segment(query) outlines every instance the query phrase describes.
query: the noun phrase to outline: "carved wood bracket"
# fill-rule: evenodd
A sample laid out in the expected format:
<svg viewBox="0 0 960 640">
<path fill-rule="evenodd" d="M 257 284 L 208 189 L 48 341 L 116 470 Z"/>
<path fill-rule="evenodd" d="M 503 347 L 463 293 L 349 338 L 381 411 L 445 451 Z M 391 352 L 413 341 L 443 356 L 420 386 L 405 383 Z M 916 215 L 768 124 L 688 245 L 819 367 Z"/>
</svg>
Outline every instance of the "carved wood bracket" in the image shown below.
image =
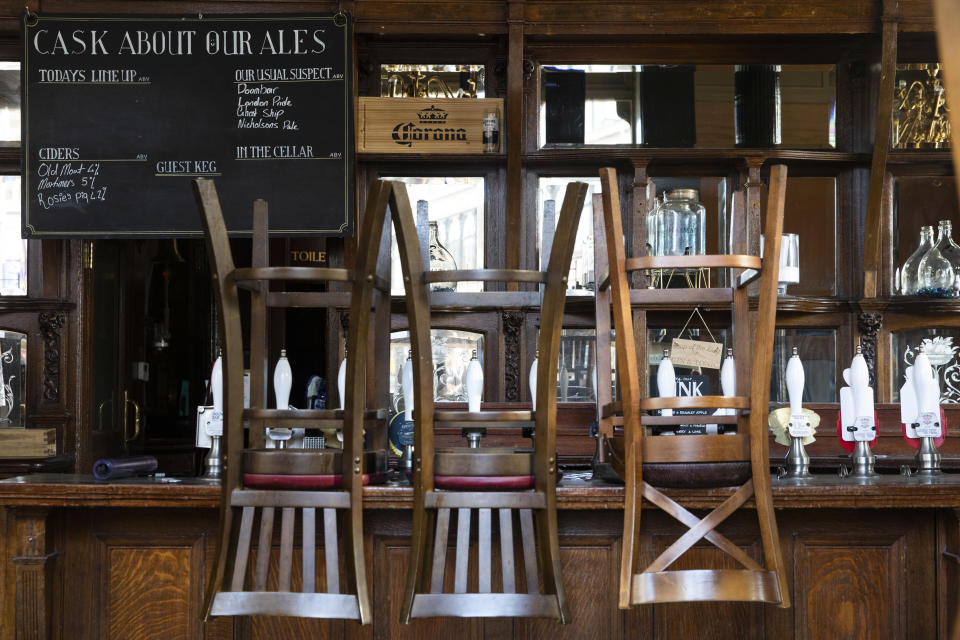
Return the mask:
<svg viewBox="0 0 960 640">
<path fill-rule="evenodd" d="M 856 319 L 861 341 L 862 353 L 869 369 L 870 385 L 876 388 L 877 346 L 878 335 L 882 322 L 882 315 L 878 313 L 861 312 Z"/>
<path fill-rule="evenodd" d="M 521 335 L 524 318 L 523 312 L 517 311 L 502 311 L 502 318 L 504 345 L 504 363 L 505 397 L 507 402 L 519 402 L 521 397 L 520 386 L 520 366 L 521 356 L 520 351 Z"/>
<path fill-rule="evenodd" d="M 39 316 L 39 324 L 44 343 L 42 378 L 42 398 L 44 404 L 59 403 L 61 348 L 61 332 L 65 323 L 65 314 L 61 312 L 41 312 Z"/>
</svg>

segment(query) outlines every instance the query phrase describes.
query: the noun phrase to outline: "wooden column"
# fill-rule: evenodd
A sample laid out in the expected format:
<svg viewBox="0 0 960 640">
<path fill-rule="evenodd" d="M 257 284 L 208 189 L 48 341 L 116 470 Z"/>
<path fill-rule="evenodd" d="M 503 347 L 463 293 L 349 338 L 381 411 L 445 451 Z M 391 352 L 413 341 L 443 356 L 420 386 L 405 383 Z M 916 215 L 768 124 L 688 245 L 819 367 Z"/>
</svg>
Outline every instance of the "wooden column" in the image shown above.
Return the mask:
<svg viewBox="0 0 960 640">
<path fill-rule="evenodd" d="M 15 578 L 15 599 L 16 605 L 15 634 L 16 640 L 48 640 L 51 636 L 51 621 L 53 610 L 51 606 L 51 595 L 53 559 L 55 555 L 47 526 L 49 510 L 41 508 L 30 508 L 14 511 L 14 525 L 16 554 L 13 558 Z"/>
<path fill-rule="evenodd" d="M 878 280 L 882 252 L 880 247 L 882 202 L 886 164 L 890 145 L 893 96 L 896 70 L 899 5 L 898 0 L 883 0 L 883 12 L 881 74 L 877 114 L 876 131 L 874 141 L 863 242 L 864 268 L 863 298 L 874 298 L 880 293 Z"/>
<path fill-rule="evenodd" d="M 631 255 L 636 256 L 648 255 L 646 248 L 648 235 L 647 222 L 648 211 L 655 204 L 656 192 L 655 184 L 649 180 L 647 168 L 647 159 L 639 159 L 633 161 L 634 174 L 633 179 L 633 220 L 628 222 L 632 231 L 631 248 Z M 636 288 L 646 288 L 648 284 L 648 277 L 646 271 L 636 271 L 632 276 L 632 286 Z"/>
<path fill-rule="evenodd" d="M 507 154 L 506 171 L 507 175 L 505 268 L 510 269 L 520 269 L 520 253 L 522 237 L 523 202 L 522 151 L 524 147 L 523 106 L 524 97 L 523 76 L 523 52 L 525 0 L 508 0 L 508 45 L 505 142 Z M 517 283 L 508 283 L 508 290 L 517 291 Z"/>
<path fill-rule="evenodd" d="M 951 0 L 935 0 L 935 13 L 938 36 L 938 45 L 939 57 L 944 67 L 944 88 L 948 95 L 952 92 L 960 92 L 960 5 Z M 949 112 L 952 143 L 951 147 L 955 171 L 960 165 L 960 111 L 954 109 Z M 960 195 L 960 182 L 957 182 L 958 195 Z M 960 629 L 958 629 L 958 637 L 960 637 Z"/>
</svg>

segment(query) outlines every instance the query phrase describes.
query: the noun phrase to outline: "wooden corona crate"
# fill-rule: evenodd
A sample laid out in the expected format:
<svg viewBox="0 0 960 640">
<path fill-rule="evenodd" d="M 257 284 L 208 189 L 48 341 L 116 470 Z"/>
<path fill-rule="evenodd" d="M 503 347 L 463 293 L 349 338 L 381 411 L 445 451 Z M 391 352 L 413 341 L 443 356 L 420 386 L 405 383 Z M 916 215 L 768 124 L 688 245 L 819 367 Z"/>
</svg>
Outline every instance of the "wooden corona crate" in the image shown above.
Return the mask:
<svg viewBox="0 0 960 640">
<path fill-rule="evenodd" d="M 9 429 L 0 429 L 0 458 L 40 458 L 51 457 L 57 455 L 56 428 L 11 428 Z"/>
<path fill-rule="evenodd" d="M 500 141 L 502 137 L 503 100 L 499 98 L 481 99 L 428 99 L 359 97 L 357 112 L 357 151 L 361 153 L 450 154 L 483 154 L 482 135 L 482 120 L 490 113 L 495 113 L 500 123 Z"/>
</svg>

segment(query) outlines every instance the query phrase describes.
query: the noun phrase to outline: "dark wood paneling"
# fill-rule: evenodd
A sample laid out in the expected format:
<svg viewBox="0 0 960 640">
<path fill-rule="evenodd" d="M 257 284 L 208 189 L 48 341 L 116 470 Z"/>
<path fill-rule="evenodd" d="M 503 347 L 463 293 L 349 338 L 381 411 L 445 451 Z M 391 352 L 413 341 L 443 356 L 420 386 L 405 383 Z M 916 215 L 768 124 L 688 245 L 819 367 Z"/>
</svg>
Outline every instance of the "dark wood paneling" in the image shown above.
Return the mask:
<svg viewBox="0 0 960 640">
<path fill-rule="evenodd" d="M 417 619 L 407 626 L 400 623 L 401 602 L 405 586 L 410 546 L 410 532 L 405 536 L 379 536 L 374 533 L 374 557 L 373 602 L 374 610 L 373 639 L 403 639 L 418 640 L 422 639 L 461 638 L 465 640 L 482 640 L 484 636 L 483 619 L 457 618 L 431 618 Z M 455 546 L 449 546 L 446 565 L 445 586 L 449 592 L 453 590 Z M 468 578 L 468 583 L 476 585 L 476 573 L 474 565 Z M 450 542 L 457 540 L 455 532 L 451 530 Z"/>
<path fill-rule="evenodd" d="M 903 584 L 906 571 L 902 537 L 860 535 L 852 540 L 850 535 L 827 534 L 814 537 L 802 537 L 796 542 L 794 559 L 799 569 L 796 579 L 797 636 L 801 638 L 832 640 L 867 638 L 906 638 L 903 590 L 898 591 L 897 584 Z M 880 608 L 879 602 L 888 605 Z"/>
<path fill-rule="evenodd" d="M 561 535 L 559 540 L 561 564 L 564 586 L 570 608 L 571 622 L 565 626 L 551 620 L 535 619 L 519 619 L 514 622 L 515 638 L 526 640 L 573 640 L 583 638 L 623 638 L 623 617 L 617 606 L 617 578 L 619 571 L 620 543 L 618 535 Z"/>
<path fill-rule="evenodd" d="M 15 517 L 23 524 L 0 541 L 6 567 L 14 553 L 31 557 L 53 553 L 47 587 L 51 593 L 49 620 L 53 640 L 81 638 L 248 640 L 323 638 L 360 640 L 406 638 L 536 639 L 593 638 L 879 638 L 922 640 L 946 637 L 956 617 L 956 560 L 940 551 L 955 552 L 960 537 L 956 514 L 952 510 L 916 509 L 778 509 L 778 518 L 794 604 L 790 609 L 743 603 L 707 603 L 648 606 L 623 611 L 616 608 L 622 514 L 619 509 L 560 511 L 559 524 L 563 577 L 573 619 L 565 627 L 549 620 L 444 618 L 419 620 L 411 625 L 400 625 L 399 614 L 409 549 L 410 513 L 408 509 L 373 509 L 365 517 L 369 575 L 374 605 L 374 624 L 364 627 L 352 622 L 281 618 L 221 618 L 205 624 L 199 620 L 200 597 L 209 571 L 216 523 L 215 509 L 92 508 L 54 510 L 48 517 L 35 510 L 16 509 L 0 519 Z M 642 552 L 649 561 L 683 531 L 682 527 L 657 509 L 645 509 L 643 517 L 649 532 L 642 542 Z M 754 513 L 746 510 L 721 526 L 722 532 L 756 558 L 759 554 Z M 733 566 L 710 545 L 697 545 L 676 568 Z M 5 583 L 3 611 L 14 611 L 13 594 L 30 586 Z M 450 534 L 447 580 L 452 581 L 456 533 Z M 13 640 L 15 633 L 5 618 L 0 624 L 0 640 Z M 476 548 L 472 548 L 469 584 L 476 586 Z M 293 584 L 299 584 L 299 553 L 295 551 Z M 500 566 L 495 542 L 491 566 Z M 496 589 L 501 579 L 494 570 L 493 584 Z"/>
<path fill-rule="evenodd" d="M 794 534 L 795 637 L 815 639 L 936 637 L 936 602 L 934 576 L 919 558 L 934 556 L 933 512 L 925 512 L 930 518 L 896 516 L 875 512 L 854 513 L 842 510 L 829 515 L 836 515 L 835 523 L 842 523 L 843 532 L 812 520 L 797 524 Z"/>
<path fill-rule="evenodd" d="M 200 618 L 200 605 L 214 542 L 215 514 L 206 510 L 160 513 L 138 510 L 96 510 L 68 511 L 64 524 L 67 534 L 62 551 L 64 597 L 58 605 L 63 611 L 63 627 L 53 635 L 57 638 L 104 638 L 128 640 L 179 639 L 190 640 L 203 637 L 204 625 Z M 222 637 L 233 621 L 227 619 L 206 625 L 211 631 L 210 637 Z"/>
<path fill-rule="evenodd" d="M 151 539 L 105 536 L 97 538 L 101 574 L 97 590 L 106 596 L 102 617 L 95 633 L 97 637 L 116 639 L 156 637 L 161 620 L 164 636 L 168 640 L 187 640 L 199 634 L 199 624 L 197 606 L 199 593 L 191 593 L 191 583 L 182 578 L 194 573 L 198 539 L 161 536 Z"/>
</svg>

